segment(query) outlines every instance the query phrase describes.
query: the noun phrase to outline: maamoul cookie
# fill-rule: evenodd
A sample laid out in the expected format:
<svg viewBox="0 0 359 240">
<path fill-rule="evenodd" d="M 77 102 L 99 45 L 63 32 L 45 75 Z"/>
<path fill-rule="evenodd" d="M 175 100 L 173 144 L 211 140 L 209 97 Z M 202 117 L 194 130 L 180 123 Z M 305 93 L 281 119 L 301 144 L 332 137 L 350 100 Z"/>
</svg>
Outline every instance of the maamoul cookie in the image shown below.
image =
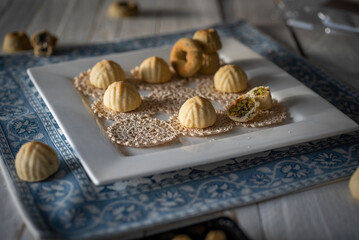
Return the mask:
<svg viewBox="0 0 359 240">
<path fill-rule="evenodd" d="M 259 109 L 266 110 L 270 109 L 272 106 L 272 99 L 271 95 L 270 88 L 266 86 L 260 86 L 252 89 L 246 94 L 256 98 L 259 102 L 260 104 Z"/>
<path fill-rule="evenodd" d="M 89 78 L 91 84 L 98 88 L 105 89 L 112 83 L 118 81 L 124 81 L 126 77 L 125 73 L 121 67 L 120 65 L 113 61 L 105 59 L 103 59 L 103 60 L 95 64 L 93 68 L 91 70 Z"/>
<path fill-rule="evenodd" d="M 25 32 L 20 31 L 18 32 L 12 32 L 7 34 L 4 38 L 3 44 L 3 48 L 2 48 L 4 52 L 11 53 L 16 52 L 29 50 L 32 48 L 30 42 L 30 41 Z"/>
<path fill-rule="evenodd" d="M 168 121 L 171 125 L 178 133 L 178 135 L 196 137 L 200 137 L 214 135 L 224 133 L 229 131 L 234 128 L 235 124 L 228 116 L 226 112 L 220 111 L 219 110 L 216 114 L 216 120 L 214 124 L 208 127 L 204 128 L 190 128 L 183 126 L 179 120 L 178 115 L 179 114 L 175 114 L 170 117 Z"/>
<path fill-rule="evenodd" d="M 91 108 L 94 114 L 99 118 L 104 118 L 108 120 L 115 121 L 121 121 L 121 119 L 132 117 L 142 118 L 144 116 L 154 116 L 157 112 L 157 104 L 152 99 L 147 97 L 143 97 L 141 100 L 141 105 L 137 108 L 131 111 L 127 112 L 123 112 L 115 111 L 105 106 L 104 107 L 103 98 L 101 97 L 93 102 L 91 105 Z"/>
<path fill-rule="evenodd" d="M 216 30 L 212 28 L 208 29 L 205 29 L 199 30 L 194 34 L 193 39 L 199 42 L 202 46 L 205 53 L 214 53 L 220 49 L 221 49 L 222 45 L 220 38 Z"/>
<path fill-rule="evenodd" d="M 35 33 L 31 36 L 31 43 L 34 49 L 34 54 L 37 56 L 51 56 L 53 52 L 57 42 L 57 37 L 52 35 L 46 30 L 42 30 Z"/>
<path fill-rule="evenodd" d="M 102 97 L 105 91 L 105 89 L 101 89 L 96 87 L 90 83 L 89 77 L 90 75 L 91 69 L 90 69 L 86 72 L 82 72 L 77 76 L 74 79 L 74 84 L 76 89 L 80 92 L 86 96 L 91 96 L 95 98 L 97 98 Z"/>
<path fill-rule="evenodd" d="M 41 142 L 34 141 L 23 144 L 20 149 L 16 155 L 15 164 L 16 172 L 20 179 L 31 182 L 39 181 L 43 180 L 47 178 L 53 174 L 58 170 L 60 163 L 58 156 L 55 150 L 49 146 Z"/>
<path fill-rule="evenodd" d="M 181 107 L 178 114 L 178 119 L 182 125 L 188 128 L 205 128 L 213 125 L 216 121 L 216 112 L 213 106 L 210 101 L 206 99 L 199 96 L 195 96 L 195 97 L 188 99 Z"/>
<path fill-rule="evenodd" d="M 121 81 L 117 82 L 113 82 L 107 89 L 104 94 L 103 101 L 104 106 L 114 111 L 119 112 L 128 112 L 137 109 L 141 104 L 141 97 L 139 93 L 136 88 L 129 83 Z"/>
<path fill-rule="evenodd" d="M 170 81 L 171 79 L 172 74 L 170 70 L 169 66 L 166 62 L 166 61 L 161 58 L 154 56 L 146 59 L 141 63 L 140 68 L 140 75 L 143 80 L 149 83 L 164 83 Z"/>
<path fill-rule="evenodd" d="M 213 230 L 209 231 L 206 235 L 206 236 L 204 240 L 227 240 L 227 237 L 224 231 L 222 230 Z"/>
<path fill-rule="evenodd" d="M 219 91 L 228 93 L 239 92 L 243 91 L 247 88 L 248 78 L 246 74 L 240 67 L 233 65 L 226 65 L 222 67 L 215 73 L 214 78 L 214 87 Z"/>
<path fill-rule="evenodd" d="M 247 95 L 242 95 L 242 96 L 235 100 L 228 108 L 228 115 L 232 120 L 240 122 L 246 122 L 254 118 L 258 112 L 259 102 L 253 97 L 251 97 Z"/>
<path fill-rule="evenodd" d="M 220 62 L 219 57 L 217 53 L 203 53 L 202 56 L 202 63 L 201 67 L 199 71 L 202 74 L 213 74 L 218 70 L 220 66 Z"/>
<path fill-rule="evenodd" d="M 132 1 L 128 2 L 124 1 L 116 1 L 112 3 L 111 3 L 108 8 L 108 14 L 112 17 L 116 19 L 122 18 L 130 16 L 134 16 L 138 15 L 139 9 L 137 3 Z"/>
<path fill-rule="evenodd" d="M 354 198 L 359 200 L 359 167 L 358 167 L 351 177 L 349 181 L 349 189 L 352 196 Z"/>
<path fill-rule="evenodd" d="M 175 235 L 172 239 L 173 240 L 192 240 L 192 238 L 185 234 L 177 234 L 179 235 Z"/>
<path fill-rule="evenodd" d="M 202 63 L 202 50 L 200 45 L 192 39 L 188 38 L 180 38 L 174 45 L 171 51 L 170 56 L 170 61 L 177 74 L 183 77 L 190 77 L 197 73 L 201 67 Z"/>
</svg>

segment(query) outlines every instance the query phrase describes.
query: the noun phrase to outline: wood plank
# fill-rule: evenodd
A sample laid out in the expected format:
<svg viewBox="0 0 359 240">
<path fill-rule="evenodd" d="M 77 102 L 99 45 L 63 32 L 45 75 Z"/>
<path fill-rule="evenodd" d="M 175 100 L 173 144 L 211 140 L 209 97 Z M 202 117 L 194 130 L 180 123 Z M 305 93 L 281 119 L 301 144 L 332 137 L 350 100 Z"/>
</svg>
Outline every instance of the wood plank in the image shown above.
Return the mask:
<svg viewBox="0 0 359 240">
<path fill-rule="evenodd" d="M 105 2 L 101 8 L 100 15 L 96 24 L 93 29 L 91 39 L 90 37 L 91 42 L 115 41 L 117 40 L 155 34 L 157 32 L 159 21 L 159 11 L 157 10 L 160 5 L 157 1 L 156 2 L 143 0 L 136 1 L 139 6 L 140 11 L 138 16 L 131 17 L 127 17 L 122 19 L 114 19 L 109 16 L 107 12 L 109 6 L 113 1 L 110 0 Z"/>
<path fill-rule="evenodd" d="M 202 28 L 213 24 L 217 24 L 222 22 L 218 6 L 217 1 L 213 0 L 187 0 L 181 1 L 181 4 L 178 4 L 178 1 L 173 0 L 169 1 L 162 0 L 163 1 L 160 18 L 161 18 L 159 33 L 164 33 L 180 31 L 189 29 Z"/>
<path fill-rule="evenodd" d="M 261 223 L 261 219 L 259 214 L 258 205 L 256 204 L 252 204 L 252 205 L 241 207 L 233 210 L 234 213 L 236 217 L 237 222 L 239 226 L 247 236 L 249 238 L 258 240 L 265 239 L 263 233 Z"/>
<path fill-rule="evenodd" d="M 141 13 L 137 16 L 125 18 L 122 21 L 121 27 L 117 29 L 116 36 L 117 39 L 126 39 L 130 38 L 147 36 L 152 35 L 158 33 L 158 27 L 160 20 L 159 9 L 161 8 L 162 2 L 157 1 L 139 0 L 137 2 Z"/>
<path fill-rule="evenodd" d="M 120 20 L 111 18 L 107 13 L 109 5 L 114 1 L 112 0 L 101 1 L 101 6 L 99 6 L 99 11 L 97 20 L 93 26 L 89 40 L 91 42 L 100 42 L 113 41 L 117 40 L 116 37 L 116 33 L 121 26 L 122 25 L 122 21 Z"/>
<path fill-rule="evenodd" d="M 3 16 L 5 12 L 5 10 L 6 12 L 9 7 L 10 9 L 10 5 L 15 1 L 7 0 L 4 0 L 0 1 L 0 20 L 2 15 Z"/>
<path fill-rule="evenodd" d="M 140 0 L 141 15 L 137 18 L 120 20 L 113 20 L 107 17 L 107 6 L 111 1 L 89 0 L 85 1 L 73 0 L 60 1 L 52 0 L 42 1 L 0 0 L 0 38 L 10 31 L 25 30 L 30 34 L 43 26 L 54 31 L 59 37 L 61 43 L 69 44 L 102 41 L 108 41 L 151 34 L 172 32 L 194 28 L 200 28 L 204 26 L 222 22 L 215 0 L 177 1 L 173 0 L 145 1 Z M 359 212 L 358 205 L 348 194 L 347 181 L 264 202 L 235 210 L 239 224 L 252 239 L 300 239 L 304 238 L 353 239 L 359 239 L 358 232 L 353 226 L 359 226 L 358 214 L 352 214 Z M 359 89 L 358 70 L 357 66 L 359 53 L 356 37 L 346 36 L 327 36 L 322 33 L 297 30 L 298 35 L 310 60 L 326 69 L 329 73 Z M 272 2 L 267 0 L 246 1 L 242 0 L 223 0 L 226 21 L 231 21 L 243 18 L 281 43 L 295 49 L 294 43 Z M 32 239 L 29 231 L 25 228 L 19 215 L 13 204 L 3 180 L 0 178 L 0 204 L 2 208 L 0 232 L 3 239 Z"/>
<path fill-rule="evenodd" d="M 91 32 L 99 16 L 101 8 L 101 0 L 88 0 L 84 1 L 78 0 L 73 0 L 73 7 L 63 16 L 67 19 L 62 19 L 64 28 L 58 31 L 59 41 L 62 44 L 81 44 L 90 42 Z"/>
<path fill-rule="evenodd" d="M 33 17 L 32 20 L 26 30 L 30 35 L 42 29 L 46 29 L 51 33 L 56 35 L 60 34 L 57 31 L 60 25 L 68 5 L 70 4 L 70 0 L 64 0 L 60 1 L 56 0 L 46 0 Z"/>
<path fill-rule="evenodd" d="M 348 181 L 342 181 L 307 191 L 293 194 L 276 199 L 266 201 L 259 204 L 259 209 L 265 235 L 265 239 L 334 239 L 359 239 L 359 232 L 357 226 L 359 226 L 359 215 L 354 213 L 359 213 L 359 204 L 350 195 L 348 187 Z"/>
<path fill-rule="evenodd" d="M 17 239 L 21 240 L 35 240 L 34 236 L 30 233 L 29 229 L 25 226 L 25 228 L 21 236 L 22 237 Z"/>
<path fill-rule="evenodd" d="M 0 29 L 1 47 L 4 38 L 7 33 L 15 31 L 25 31 L 28 26 L 32 20 L 34 15 L 38 12 L 44 2 L 40 0 L 26 1 L 15 0 L 17 1 L 13 1 L 9 4 L 1 3 L 0 7 L 7 7 L 5 11 L 1 10 L 0 21 Z"/>
<path fill-rule="evenodd" d="M 19 213 L 13 202 L 12 198 L 7 187 L 3 174 L 0 174 L 0 204 L 1 208 L 0 221 L 1 222 L 0 227 L 0 233 L 1 239 L 19 239 L 22 235 L 23 231 L 25 230 L 25 226 Z"/>
<path fill-rule="evenodd" d="M 243 0 L 238 1 L 236 0 L 223 0 L 223 9 L 225 13 L 224 15 L 226 21 L 230 21 L 238 19 L 245 19 L 252 24 L 257 26 L 262 25 L 271 25 L 280 24 L 281 22 L 280 16 L 277 10 L 275 5 L 272 1 L 264 0 L 249 1 Z"/>
<path fill-rule="evenodd" d="M 98 24 L 95 27 L 94 33 L 91 39 L 93 41 L 103 41 L 116 40 L 165 33 L 202 27 L 220 22 L 219 12 L 215 0 L 205 3 L 201 0 L 182 2 L 179 9 L 178 2 L 174 1 L 163 0 L 152 2 L 144 0 L 140 0 L 136 2 L 139 4 L 140 12 L 138 16 L 121 19 L 111 19 L 107 14 L 107 10 L 109 2 L 102 8 Z"/>
<path fill-rule="evenodd" d="M 226 23 L 240 19 L 244 19 L 251 24 L 256 27 L 264 33 L 270 36 L 281 44 L 296 52 L 297 52 L 297 48 L 295 42 L 292 37 L 281 17 L 280 13 L 277 8 L 273 1 L 263 0 L 250 1 L 242 0 L 222 0 L 222 6 L 225 19 Z"/>
</svg>

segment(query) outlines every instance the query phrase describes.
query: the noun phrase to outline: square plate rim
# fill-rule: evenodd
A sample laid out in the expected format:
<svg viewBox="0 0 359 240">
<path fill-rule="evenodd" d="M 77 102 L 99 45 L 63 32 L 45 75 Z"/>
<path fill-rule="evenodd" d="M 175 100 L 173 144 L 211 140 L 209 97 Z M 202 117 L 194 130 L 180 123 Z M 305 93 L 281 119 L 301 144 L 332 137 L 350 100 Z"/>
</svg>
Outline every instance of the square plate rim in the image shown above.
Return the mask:
<svg viewBox="0 0 359 240">
<path fill-rule="evenodd" d="M 50 102 L 43 89 L 44 82 L 36 77 L 39 71 L 46 71 L 50 68 L 54 68 L 68 65 L 74 63 L 82 63 L 92 61 L 106 57 L 109 58 L 137 54 L 142 54 L 145 52 L 151 52 L 166 49 L 167 52 L 172 46 L 163 46 L 152 48 L 141 49 L 127 52 L 117 53 L 79 59 L 37 67 L 27 69 L 27 72 L 38 91 L 58 123 L 61 129 L 75 151 L 90 178 L 95 185 L 99 185 L 113 182 L 118 180 L 154 174 L 192 166 L 205 164 L 222 160 L 238 156 L 243 156 L 280 147 L 288 146 L 294 144 L 332 136 L 358 129 L 358 124 L 345 115 L 332 105 L 280 68 L 244 45 L 234 38 L 228 38 L 221 40 L 228 44 L 239 44 L 250 52 L 256 58 L 263 59 L 273 67 L 278 69 L 299 83 L 300 86 L 303 87 L 314 96 L 323 100 L 331 106 L 331 110 L 338 114 L 342 120 L 346 123 L 337 129 L 326 128 L 319 133 L 315 136 L 306 137 L 299 133 L 297 137 L 292 133 L 292 141 L 288 144 L 283 142 L 280 144 L 264 146 L 264 140 L 260 141 L 262 145 L 258 151 L 258 148 L 248 148 L 243 150 L 242 153 L 235 153 L 229 149 L 223 141 L 216 141 L 218 145 L 216 149 L 222 148 L 221 154 L 212 154 L 207 160 L 203 160 L 199 163 L 192 158 L 203 158 L 204 156 L 197 152 L 195 153 L 181 149 L 180 154 L 174 157 L 173 161 L 181 161 L 181 164 L 174 164 L 156 169 L 153 166 L 150 172 L 142 168 L 142 172 L 130 171 L 125 175 L 121 176 L 116 175 L 113 166 L 103 166 L 102 169 L 97 169 L 88 162 L 82 150 L 78 150 L 78 143 L 73 141 L 71 134 L 66 130 L 68 126 L 64 126 L 61 119 L 59 118 L 57 110 L 53 110 L 53 103 Z M 273 129 L 281 129 L 282 135 L 291 131 L 293 126 L 304 130 L 312 120 L 311 127 L 317 127 L 322 123 L 329 124 L 331 128 L 335 124 L 327 118 L 333 113 L 327 113 L 322 115 L 322 119 L 307 119 L 302 121 L 260 130 L 265 139 L 270 140 L 264 136 Z M 152 162 L 154 157 L 159 158 L 164 157 L 165 153 L 169 151 L 179 151 L 175 149 L 165 150 L 166 151 L 148 153 L 152 156 Z M 126 161 L 137 161 L 145 155 L 137 156 L 125 156 Z M 121 163 L 114 164 L 118 167 L 122 165 L 126 168 L 135 166 L 128 162 L 125 164 Z M 244 138 L 248 138 L 254 134 L 249 133 L 243 134 L 237 137 Z M 107 143 L 112 145 L 111 149 L 114 149 L 113 143 L 106 139 Z M 160 165 L 160 161 L 155 161 L 155 166 Z M 94 121 L 93 117 L 86 111 L 87 115 Z M 324 130 L 331 130 L 331 132 L 325 132 Z M 207 142 L 199 144 L 209 144 Z M 189 158 L 192 160 L 182 160 Z M 97 126 L 97 131 L 99 131 L 99 127 Z M 84 110 L 85 108 L 82 104 Z"/>
</svg>

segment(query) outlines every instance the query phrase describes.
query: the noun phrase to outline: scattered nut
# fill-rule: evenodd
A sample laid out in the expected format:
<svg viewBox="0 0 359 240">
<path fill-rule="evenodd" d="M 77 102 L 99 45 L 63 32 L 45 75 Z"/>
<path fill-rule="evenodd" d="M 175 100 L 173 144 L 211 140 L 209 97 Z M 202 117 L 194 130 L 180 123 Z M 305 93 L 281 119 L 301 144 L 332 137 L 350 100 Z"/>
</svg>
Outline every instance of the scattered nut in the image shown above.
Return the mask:
<svg viewBox="0 0 359 240">
<path fill-rule="evenodd" d="M 33 45 L 34 49 L 34 54 L 37 56 L 48 56 L 52 55 L 54 49 L 57 42 L 57 37 L 52 35 L 46 30 L 42 30 L 35 33 L 31 36 L 31 44 Z"/>
<path fill-rule="evenodd" d="M 20 31 L 18 32 L 13 32 L 9 33 L 4 37 L 3 46 L 3 51 L 9 53 L 24 51 L 32 49 L 28 36 L 24 32 Z"/>
</svg>

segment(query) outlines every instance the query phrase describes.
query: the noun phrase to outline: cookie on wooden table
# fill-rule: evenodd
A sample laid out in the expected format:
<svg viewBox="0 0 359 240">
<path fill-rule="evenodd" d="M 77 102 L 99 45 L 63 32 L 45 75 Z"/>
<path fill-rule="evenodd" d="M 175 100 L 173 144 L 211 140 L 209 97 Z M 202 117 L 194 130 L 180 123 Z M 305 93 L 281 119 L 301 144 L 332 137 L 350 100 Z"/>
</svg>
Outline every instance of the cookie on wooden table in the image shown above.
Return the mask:
<svg viewBox="0 0 359 240">
<path fill-rule="evenodd" d="M 117 19 L 127 17 L 134 16 L 138 15 L 139 11 L 139 8 L 137 3 L 132 1 L 127 2 L 125 1 L 116 1 L 112 3 L 111 3 L 108 8 L 108 14 L 113 18 Z"/>
<path fill-rule="evenodd" d="M 52 55 L 56 45 L 57 41 L 57 37 L 51 34 L 46 30 L 40 30 L 32 35 L 31 38 L 31 43 L 34 49 L 34 54 L 37 56 L 50 56 Z"/>
<path fill-rule="evenodd" d="M 29 38 L 28 38 L 27 34 L 21 31 L 17 32 L 13 32 L 9 33 L 4 37 L 3 46 L 2 48 L 4 52 L 11 53 L 29 50 L 32 49 Z"/>
</svg>

